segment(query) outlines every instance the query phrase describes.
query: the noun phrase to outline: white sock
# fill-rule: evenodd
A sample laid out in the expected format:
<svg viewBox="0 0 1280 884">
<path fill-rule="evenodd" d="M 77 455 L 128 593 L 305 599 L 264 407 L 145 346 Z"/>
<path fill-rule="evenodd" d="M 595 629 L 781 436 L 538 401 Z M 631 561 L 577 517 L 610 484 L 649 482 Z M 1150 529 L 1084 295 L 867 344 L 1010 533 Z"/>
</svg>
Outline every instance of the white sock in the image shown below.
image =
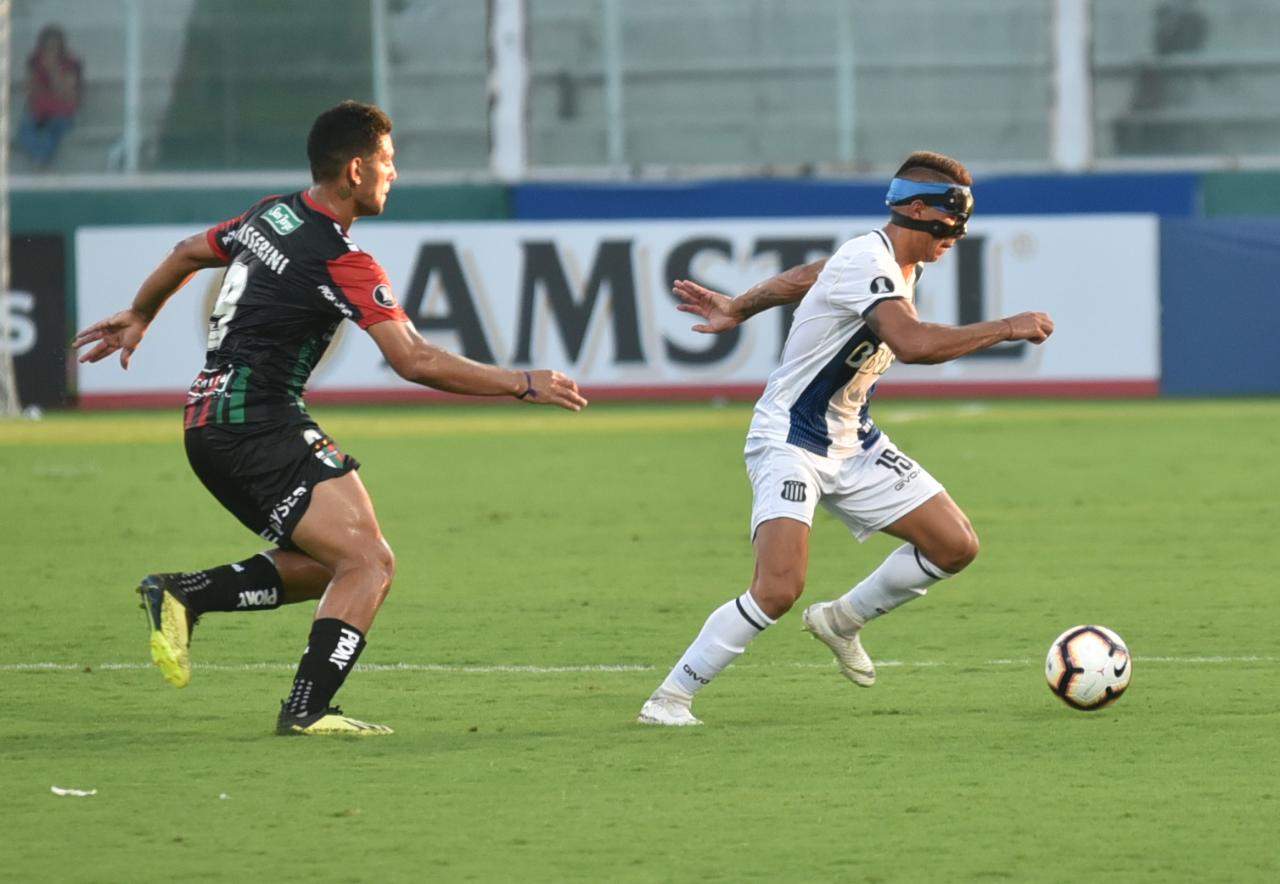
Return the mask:
<svg viewBox="0 0 1280 884">
<path fill-rule="evenodd" d="M 749 591 L 722 605 L 708 617 L 701 631 L 660 686 L 657 693 L 688 700 L 746 650 L 746 645 L 775 621 L 764 614 L 751 596 Z"/>
<path fill-rule="evenodd" d="M 890 554 L 874 572 L 839 599 L 848 611 L 864 623 L 888 612 L 908 602 L 927 594 L 927 587 L 954 575 L 943 570 L 923 556 L 914 545 L 906 544 Z"/>
</svg>

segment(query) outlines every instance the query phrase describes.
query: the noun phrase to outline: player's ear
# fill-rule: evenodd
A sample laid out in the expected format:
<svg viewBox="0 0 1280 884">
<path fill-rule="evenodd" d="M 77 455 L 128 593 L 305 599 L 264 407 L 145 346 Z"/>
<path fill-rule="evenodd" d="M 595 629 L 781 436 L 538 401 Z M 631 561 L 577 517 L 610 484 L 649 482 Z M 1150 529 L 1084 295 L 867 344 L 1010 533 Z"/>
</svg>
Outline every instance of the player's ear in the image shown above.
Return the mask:
<svg viewBox="0 0 1280 884">
<path fill-rule="evenodd" d="M 363 175 L 363 167 L 364 161 L 362 157 L 356 156 L 349 160 L 345 171 L 347 182 L 353 186 L 357 186 L 361 183 Z"/>
</svg>

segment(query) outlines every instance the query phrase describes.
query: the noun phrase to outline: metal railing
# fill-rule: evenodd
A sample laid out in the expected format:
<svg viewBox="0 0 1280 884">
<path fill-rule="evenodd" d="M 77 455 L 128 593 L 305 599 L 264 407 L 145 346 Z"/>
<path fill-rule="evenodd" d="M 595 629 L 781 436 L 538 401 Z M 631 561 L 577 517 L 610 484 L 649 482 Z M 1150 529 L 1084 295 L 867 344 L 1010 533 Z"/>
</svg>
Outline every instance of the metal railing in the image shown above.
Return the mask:
<svg viewBox="0 0 1280 884">
<path fill-rule="evenodd" d="M 1140 164 L 1221 167 L 1280 165 L 1280 115 L 1252 98 L 1280 87 L 1280 47 L 1254 46 L 1226 24 L 1247 5 L 1261 28 L 1280 26 L 1280 4 L 1243 0 L 984 0 L 980 2 L 836 0 L 652 0 L 491 0 L 312 0 L 303 39 L 285 1 L 268 4 L 238 0 L 44 0 L 15 7 L 9 77 L 15 130 L 26 88 L 25 59 L 36 30 L 61 15 L 73 50 L 85 56 L 88 91 L 77 122 L 48 171 L 38 171 L 16 151 L 11 173 L 17 187 L 63 186 L 114 179 L 162 181 L 189 171 L 220 177 L 304 167 L 299 127 L 325 105 L 346 97 L 376 101 L 394 114 L 400 164 L 406 180 L 442 180 L 697 176 L 709 174 L 880 174 L 913 147 L 952 151 L 971 165 L 1070 171 Z M 350 16 L 325 31 L 325 12 Z M 1181 36 L 1161 35 L 1173 20 Z"/>
</svg>

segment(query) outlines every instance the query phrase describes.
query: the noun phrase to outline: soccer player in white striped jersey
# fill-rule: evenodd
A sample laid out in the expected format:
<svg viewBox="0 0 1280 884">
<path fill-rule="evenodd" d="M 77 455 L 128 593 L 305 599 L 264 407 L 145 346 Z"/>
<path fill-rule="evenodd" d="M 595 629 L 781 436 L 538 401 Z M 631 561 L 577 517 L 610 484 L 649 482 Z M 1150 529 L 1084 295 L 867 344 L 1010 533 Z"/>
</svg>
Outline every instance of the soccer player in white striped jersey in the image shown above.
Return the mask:
<svg viewBox="0 0 1280 884">
<path fill-rule="evenodd" d="M 933 476 L 897 448 L 870 418 L 869 405 L 876 382 L 896 358 L 909 363 L 942 363 L 1009 340 L 1043 343 L 1053 331 L 1053 321 L 1045 313 L 1029 312 L 991 321 L 955 326 L 921 322 L 912 303 L 922 264 L 937 261 L 962 237 L 973 206 L 970 174 L 958 160 L 932 152 L 912 153 L 895 174 L 885 201 L 892 213 L 885 227 L 845 242 L 832 257 L 780 273 L 733 299 L 685 280 L 674 283 L 683 310 L 704 318 L 695 331 L 720 334 L 767 307 L 800 301 L 779 364 L 758 401 L 747 437 L 745 456 L 753 493 L 751 528 L 756 567 L 748 590 L 719 607 L 640 711 L 639 723 L 676 726 L 701 724 L 691 711 L 693 696 L 743 652 L 749 643 L 791 608 L 805 588 L 810 528 L 818 502 L 840 519 L 860 542 L 879 531 L 904 541 L 871 574 L 835 600 L 811 604 L 802 614 L 805 629 L 832 649 L 843 675 L 863 688 L 875 684 L 875 666 L 861 645 L 861 632 L 868 622 L 926 593 L 928 587 L 963 570 L 978 555 L 978 539 L 967 517 Z"/>
</svg>

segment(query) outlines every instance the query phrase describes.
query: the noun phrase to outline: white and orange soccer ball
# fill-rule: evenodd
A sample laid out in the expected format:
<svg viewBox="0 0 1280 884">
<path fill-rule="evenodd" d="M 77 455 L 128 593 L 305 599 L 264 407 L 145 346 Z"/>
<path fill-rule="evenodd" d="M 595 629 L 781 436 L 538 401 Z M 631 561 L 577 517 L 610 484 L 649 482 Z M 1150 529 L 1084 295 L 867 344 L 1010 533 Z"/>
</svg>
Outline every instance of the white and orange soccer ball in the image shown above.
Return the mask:
<svg viewBox="0 0 1280 884">
<path fill-rule="evenodd" d="M 1129 686 L 1133 667 L 1128 648 L 1120 636 L 1108 628 L 1097 625 L 1080 625 L 1067 630 L 1057 637 L 1050 646 L 1045 665 L 1046 680 L 1053 693 L 1074 709 L 1089 711 L 1100 709 L 1118 699 Z"/>
</svg>

